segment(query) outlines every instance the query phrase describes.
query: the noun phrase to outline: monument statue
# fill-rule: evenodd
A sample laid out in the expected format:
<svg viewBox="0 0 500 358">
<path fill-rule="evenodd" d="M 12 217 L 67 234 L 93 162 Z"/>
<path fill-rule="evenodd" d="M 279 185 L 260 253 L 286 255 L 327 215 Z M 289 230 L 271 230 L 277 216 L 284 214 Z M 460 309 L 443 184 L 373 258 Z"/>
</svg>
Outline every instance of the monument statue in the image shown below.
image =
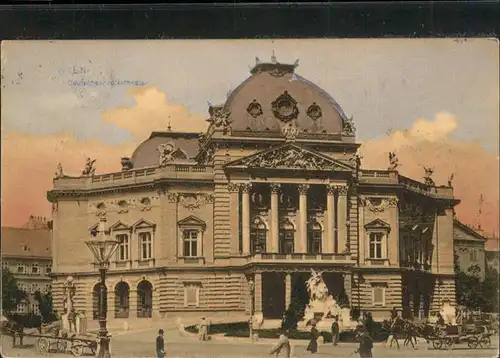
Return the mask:
<svg viewBox="0 0 500 358">
<path fill-rule="evenodd" d="M 450 325 L 456 325 L 457 323 L 456 314 L 456 310 L 448 301 L 444 302 L 442 307 L 440 313 L 444 320 L 445 324 Z"/>
<path fill-rule="evenodd" d="M 306 284 L 309 296 L 309 303 L 306 305 L 303 319 L 299 326 L 303 328 L 313 320 L 320 320 L 327 324 L 331 325 L 331 322 L 326 323 L 331 317 L 340 315 L 340 325 L 345 319 L 344 325 L 349 324 L 349 309 L 347 309 L 347 319 L 346 316 L 346 312 L 340 308 L 335 299 L 329 294 L 328 289 L 322 277 L 322 272 L 317 272 L 313 269 L 311 269 L 311 277 L 307 280 Z"/>
<path fill-rule="evenodd" d="M 424 179 L 424 183 L 427 185 L 431 186 L 435 186 L 435 183 L 433 179 L 432 178 L 433 172 L 434 174 L 434 168 L 424 167 L 424 173 L 425 171 Z"/>
</svg>

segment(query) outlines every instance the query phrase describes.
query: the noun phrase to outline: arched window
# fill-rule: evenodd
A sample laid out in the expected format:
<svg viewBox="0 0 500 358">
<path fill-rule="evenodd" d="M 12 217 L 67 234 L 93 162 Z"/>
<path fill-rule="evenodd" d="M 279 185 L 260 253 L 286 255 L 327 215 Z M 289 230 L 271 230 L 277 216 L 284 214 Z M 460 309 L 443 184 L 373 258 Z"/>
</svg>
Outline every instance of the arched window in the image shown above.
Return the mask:
<svg viewBox="0 0 500 358">
<path fill-rule="evenodd" d="M 320 254 L 322 251 L 321 243 L 322 241 L 322 229 L 320 225 L 315 221 L 314 221 L 308 224 L 308 231 L 307 235 L 308 239 L 308 253 L 311 254 Z"/>
<path fill-rule="evenodd" d="M 115 287 L 115 318 L 129 318 L 129 285 L 125 282 L 119 282 Z"/>
<path fill-rule="evenodd" d="M 137 317 L 140 318 L 152 317 L 152 303 L 153 298 L 152 293 L 152 284 L 146 280 L 142 280 L 137 286 L 138 299 L 137 304 Z"/>
<path fill-rule="evenodd" d="M 279 239 L 280 241 L 280 254 L 289 254 L 294 253 L 294 239 L 295 229 L 292 223 L 288 219 L 280 223 Z"/>
<path fill-rule="evenodd" d="M 267 228 L 264 222 L 260 218 L 256 218 L 253 222 L 251 228 L 251 254 L 260 253 L 264 253 L 266 250 Z"/>
</svg>

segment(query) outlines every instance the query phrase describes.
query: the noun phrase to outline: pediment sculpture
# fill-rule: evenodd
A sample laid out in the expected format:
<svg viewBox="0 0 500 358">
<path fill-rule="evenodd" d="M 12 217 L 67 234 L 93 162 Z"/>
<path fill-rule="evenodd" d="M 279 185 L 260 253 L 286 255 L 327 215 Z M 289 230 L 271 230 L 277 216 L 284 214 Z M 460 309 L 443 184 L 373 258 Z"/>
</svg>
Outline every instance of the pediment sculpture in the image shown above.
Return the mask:
<svg viewBox="0 0 500 358">
<path fill-rule="evenodd" d="M 352 117 L 345 119 L 343 125 L 343 134 L 350 136 L 354 136 L 355 134 L 356 129 L 354 123 L 353 117 Z"/>
<path fill-rule="evenodd" d="M 233 162 L 233 165 L 244 165 L 250 168 L 287 168 L 307 170 L 320 170 L 324 171 L 341 170 L 347 170 L 349 169 L 332 160 L 320 156 L 314 153 L 295 146 L 288 146 L 265 152 Z"/>
<path fill-rule="evenodd" d="M 385 211 L 389 208 L 396 207 L 398 204 L 398 199 L 394 197 L 381 198 L 375 197 L 368 197 L 362 199 L 362 205 L 367 207 L 368 210 L 374 213 L 380 213 Z"/>
</svg>

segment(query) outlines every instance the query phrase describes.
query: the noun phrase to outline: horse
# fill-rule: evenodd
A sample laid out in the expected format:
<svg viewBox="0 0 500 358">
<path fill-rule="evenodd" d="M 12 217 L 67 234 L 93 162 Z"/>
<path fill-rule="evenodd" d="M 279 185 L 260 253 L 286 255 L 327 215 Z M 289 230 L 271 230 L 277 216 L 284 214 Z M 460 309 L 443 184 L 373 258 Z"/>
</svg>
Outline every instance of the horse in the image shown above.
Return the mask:
<svg viewBox="0 0 500 358">
<path fill-rule="evenodd" d="M 12 339 L 12 348 L 16 348 L 16 339 L 18 336 L 21 349 L 23 346 L 24 329 L 23 325 L 16 322 L 12 318 L 7 318 L 1 321 L 0 326 L 0 335 L 10 336 Z"/>
</svg>

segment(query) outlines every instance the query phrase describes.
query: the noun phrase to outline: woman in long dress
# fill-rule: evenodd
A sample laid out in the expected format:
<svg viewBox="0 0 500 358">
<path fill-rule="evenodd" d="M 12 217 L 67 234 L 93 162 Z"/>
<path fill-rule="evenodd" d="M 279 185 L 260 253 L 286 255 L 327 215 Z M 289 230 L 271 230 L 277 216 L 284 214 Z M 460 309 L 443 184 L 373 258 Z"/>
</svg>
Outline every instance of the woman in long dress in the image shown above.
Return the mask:
<svg viewBox="0 0 500 358">
<path fill-rule="evenodd" d="M 316 322 L 314 321 L 312 322 L 311 323 L 312 326 L 311 331 L 311 338 L 309 343 L 307 347 L 307 351 L 309 351 L 312 353 L 316 353 L 317 351 L 318 345 L 317 340 L 320 334 L 318 330 L 316 328 Z"/>
</svg>

